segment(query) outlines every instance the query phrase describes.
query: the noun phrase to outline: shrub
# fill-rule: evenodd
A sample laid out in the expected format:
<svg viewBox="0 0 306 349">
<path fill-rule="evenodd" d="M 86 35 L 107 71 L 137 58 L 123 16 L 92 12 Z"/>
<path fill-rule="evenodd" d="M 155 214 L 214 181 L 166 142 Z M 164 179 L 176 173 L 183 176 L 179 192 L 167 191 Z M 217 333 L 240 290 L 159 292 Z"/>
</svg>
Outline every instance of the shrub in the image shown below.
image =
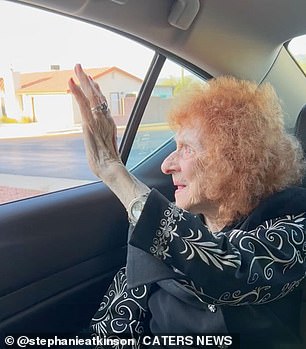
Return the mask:
<svg viewBox="0 0 306 349">
<path fill-rule="evenodd" d="M 4 115 L 0 117 L 0 122 L 3 123 L 17 123 L 18 121 L 16 119 L 8 117 L 5 115 Z"/>
<path fill-rule="evenodd" d="M 23 123 L 21 124 L 28 123 L 32 123 L 33 121 L 31 117 L 29 116 L 25 116 L 20 119 L 22 120 L 18 120 L 14 118 L 11 118 L 5 115 L 4 115 L 0 117 L 0 123 L 5 123 L 9 124 L 16 123 Z"/>
<path fill-rule="evenodd" d="M 28 116 L 24 116 L 24 118 L 23 116 L 20 122 L 21 123 L 32 123 L 33 122 L 32 118 Z"/>
</svg>

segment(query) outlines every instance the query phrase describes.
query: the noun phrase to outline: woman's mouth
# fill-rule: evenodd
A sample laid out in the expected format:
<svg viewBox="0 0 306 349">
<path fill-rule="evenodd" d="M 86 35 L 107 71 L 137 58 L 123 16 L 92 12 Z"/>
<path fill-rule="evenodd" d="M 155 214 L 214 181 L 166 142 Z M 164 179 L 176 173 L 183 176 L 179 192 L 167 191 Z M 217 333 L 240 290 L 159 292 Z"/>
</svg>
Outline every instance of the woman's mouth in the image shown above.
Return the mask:
<svg viewBox="0 0 306 349">
<path fill-rule="evenodd" d="M 186 188 L 186 185 L 176 185 L 176 189 L 175 193 L 179 193 L 180 192 Z"/>
</svg>

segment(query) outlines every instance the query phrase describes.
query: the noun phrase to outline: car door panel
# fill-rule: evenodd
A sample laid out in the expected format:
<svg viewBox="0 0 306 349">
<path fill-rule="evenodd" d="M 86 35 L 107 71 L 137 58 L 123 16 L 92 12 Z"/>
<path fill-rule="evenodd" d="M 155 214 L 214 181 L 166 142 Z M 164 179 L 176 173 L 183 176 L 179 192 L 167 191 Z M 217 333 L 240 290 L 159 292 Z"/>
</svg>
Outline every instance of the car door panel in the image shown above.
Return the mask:
<svg viewBox="0 0 306 349">
<path fill-rule="evenodd" d="M 91 280 L 97 279 L 96 284 L 103 285 L 110 281 L 112 275 L 124 262 L 126 234 L 128 224 L 125 215 L 124 210 L 119 202 L 103 184 L 97 183 L 81 188 L 77 188 L 60 192 L 20 201 L 2 206 L 0 212 L 0 235 L 1 247 L 0 260 L 2 272 L 2 280 L 0 290 L 0 328 L 7 326 L 1 322 L 6 321 L 11 317 L 47 300 L 46 305 L 46 310 L 51 298 L 74 288 L 77 293 L 82 283 L 86 284 Z M 49 328 L 57 327 L 56 322 L 52 325 L 49 318 Z M 109 212 L 117 212 L 110 216 Z M 85 285 L 84 290 L 90 287 Z M 36 324 L 32 322 L 33 329 Z"/>
</svg>

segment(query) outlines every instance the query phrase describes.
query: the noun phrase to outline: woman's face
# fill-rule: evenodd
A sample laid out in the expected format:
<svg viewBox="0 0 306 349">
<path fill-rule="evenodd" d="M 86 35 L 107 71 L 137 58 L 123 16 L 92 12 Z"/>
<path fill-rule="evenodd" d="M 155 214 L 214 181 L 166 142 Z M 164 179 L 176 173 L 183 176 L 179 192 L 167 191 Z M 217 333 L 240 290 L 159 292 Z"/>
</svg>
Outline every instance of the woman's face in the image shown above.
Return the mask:
<svg viewBox="0 0 306 349">
<path fill-rule="evenodd" d="M 199 157 L 205 156 L 205 150 L 201 141 L 200 124 L 196 120 L 193 127 L 182 127 L 177 133 L 175 138 L 177 147 L 178 148 L 164 160 L 161 167 L 163 173 L 172 175 L 172 179 L 175 187 L 176 187 L 175 195 L 176 205 L 179 207 L 194 213 L 203 213 L 208 203 L 203 192 L 203 188 L 201 186 L 201 175 L 198 171 L 197 161 Z"/>
</svg>

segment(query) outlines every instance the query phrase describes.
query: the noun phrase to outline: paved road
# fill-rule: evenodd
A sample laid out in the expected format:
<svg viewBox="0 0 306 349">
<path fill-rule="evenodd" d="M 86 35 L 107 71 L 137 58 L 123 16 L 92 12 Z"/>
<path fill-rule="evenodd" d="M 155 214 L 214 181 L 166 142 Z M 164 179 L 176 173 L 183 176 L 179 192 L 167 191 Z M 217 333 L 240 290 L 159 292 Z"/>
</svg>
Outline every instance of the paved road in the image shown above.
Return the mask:
<svg viewBox="0 0 306 349">
<path fill-rule="evenodd" d="M 0 173 L 9 174 L 30 176 L 53 177 L 79 179 L 95 179 L 88 167 L 86 159 L 84 147 L 81 134 L 70 134 L 66 135 L 61 135 L 30 138 L 23 138 L 8 140 L 0 140 Z"/>
<path fill-rule="evenodd" d="M 57 135 L 42 137 L 12 139 L 8 140 L 0 140 L 0 174 L 6 174 L 28 176 L 50 177 L 85 180 L 97 180 L 88 167 L 82 138 L 82 134 L 66 134 L 64 135 Z M 167 140 L 171 135 L 169 131 L 142 131 L 139 135 L 135 142 L 129 163 L 129 167 L 133 166 L 151 151 L 155 149 L 158 145 Z"/>
</svg>

